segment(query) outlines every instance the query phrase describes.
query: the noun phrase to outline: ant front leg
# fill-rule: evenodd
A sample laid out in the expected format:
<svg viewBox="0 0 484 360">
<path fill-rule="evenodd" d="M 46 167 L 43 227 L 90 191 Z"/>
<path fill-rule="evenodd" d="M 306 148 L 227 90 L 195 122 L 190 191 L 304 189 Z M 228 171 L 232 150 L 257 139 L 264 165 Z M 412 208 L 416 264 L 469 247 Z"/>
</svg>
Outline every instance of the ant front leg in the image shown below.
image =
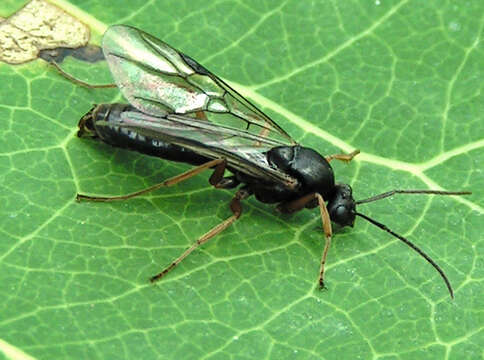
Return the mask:
<svg viewBox="0 0 484 360">
<path fill-rule="evenodd" d="M 347 163 L 351 161 L 356 155 L 360 153 L 360 150 L 357 149 L 352 152 L 348 154 L 336 154 L 330 155 L 325 157 L 326 161 L 330 162 L 330 161 L 334 159 L 342 161 Z"/>
<path fill-rule="evenodd" d="M 311 193 L 298 199 L 277 205 L 278 210 L 284 213 L 292 213 L 301 210 L 316 200 L 320 210 L 320 214 L 323 226 L 325 237 L 325 244 L 320 264 L 319 278 L 318 282 L 321 289 L 325 289 L 324 278 L 324 274 L 327 255 L 331 244 L 332 230 L 330 217 L 323 197 L 318 193 Z"/>
</svg>

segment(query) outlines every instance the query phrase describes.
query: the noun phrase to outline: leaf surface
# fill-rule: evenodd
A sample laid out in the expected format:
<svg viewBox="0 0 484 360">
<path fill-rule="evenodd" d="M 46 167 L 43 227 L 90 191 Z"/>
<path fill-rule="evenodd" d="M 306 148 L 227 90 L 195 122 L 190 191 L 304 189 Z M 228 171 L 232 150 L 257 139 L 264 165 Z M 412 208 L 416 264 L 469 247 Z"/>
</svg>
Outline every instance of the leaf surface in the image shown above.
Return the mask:
<svg viewBox="0 0 484 360">
<path fill-rule="evenodd" d="M 230 215 L 228 205 L 233 192 L 213 190 L 208 184 L 208 174 L 140 198 L 118 203 L 75 203 L 76 192 L 104 195 L 124 194 L 144 188 L 187 170 L 188 166 L 151 158 L 76 137 L 77 120 L 94 104 L 124 101 L 117 90 L 87 90 L 68 82 L 41 61 L 15 66 L 0 64 L 0 187 L 1 201 L 0 234 L 0 350 L 13 359 L 28 354 L 36 358 L 291 359 L 478 359 L 484 347 L 483 242 L 484 74 L 482 2 L 418 1 L 209 1 L 181 1 L 131 2 L 118 6 L 96 1 L 57 2 L 93 29 L 94 42 L 109 24 L 123 23 L 141 28 L 183 51 L 226 80 L 264 110 L 295 139 L 325 155 L 359 148 L 362 152 L 351 164 L 333 163 L 337 180 L 352 185 L 356 200 L 395 188 L 427 188 L 474 191 L 469 197 L 398 196 L 358 208 L 419 245 L 445 270 L 456 292 L 452 302 L 438 274 L 425 261 L 395 239 L 359 219 L 353 229 L 336 229 L 328 259 L 326 291 L 318 291 L 316 281 L 324 241 L 317 210 L 307 210 L 290 217 L 278 214 L 274 208 L 251 199 L 244 203 L 244 214 L 236 224 L 190 256 L 158 285 L 147 281 L 209 229 Z M 70 59 L 62 67 L 79 78 L 98 83 L 111 82 L 106 63 L 91 64 Z M 3 17 L 24 2 L 10 0 L 0 10 Z"/>
</svg>

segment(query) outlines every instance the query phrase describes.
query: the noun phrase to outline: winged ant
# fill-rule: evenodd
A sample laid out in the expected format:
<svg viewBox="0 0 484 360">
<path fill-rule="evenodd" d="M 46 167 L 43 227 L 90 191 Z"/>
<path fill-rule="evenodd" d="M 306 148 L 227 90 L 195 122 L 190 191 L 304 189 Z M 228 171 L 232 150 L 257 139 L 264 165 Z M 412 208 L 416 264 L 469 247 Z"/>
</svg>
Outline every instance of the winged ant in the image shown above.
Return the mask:
<svg viewBox="0 0 484 360">
<path fill-rule="evenodd" d="M 231 216 L 199 238 L 194 244 L 162 271 L 151 277 L 152 283 L 162 278 L 192 252 L 235 222 L 242 214 L 241 201 L 253 195 L 263 203 L 275 204 L 282 213 L 292 213 L 307 208 L 319 208 L 325 236 L 325 244 L 320 264 L 319 285 L 324 288 L 325 265 L 332 238 L 331 221 L 343 227 L 353 225 L 357 215 L 408 245 L 434 267 L 443 279 L 453 299 L 453 289 L 443 270 L 424 252 L 414 244 L 377 221 L 357 211 L 355 206 L 399 194 L 467 195 L 468 191 L 408 190 L 393 190 L 355 202 L 350 185 L 336 183 L 330 161 L 335 160 L 350 162 L 359 150 L 346 154 L 337 154 L 324 157 L 314 150 L 300 145 L 263 112 L 223 81 L 193 59 L 156 38 L 138 29 L 123 25 L 116 25 L 108 28 L 103 37 L 102 48 L 116 85 L 130 104 L 96 104 L 79 122 L 78 137 L 91 137 L 117 147 L 126 148 L 148 155 L 195 165 L 193 169 L 146 189 L 123 196 L 106 197 L 77 194 L 77 200 L 105 202 L 128 199 L 163 187 L 177 184 L 206 170 L 213 170 L 209 183 L 219 189 L 238 189 L 230 204 Z M 61 73 L 71 80 L 89 87 L 108 87 L 111 85 L 89 85 L 68 75 L 56 66 Z M 232 175 L 224 176 L 227 169 Z"/>
</svg>

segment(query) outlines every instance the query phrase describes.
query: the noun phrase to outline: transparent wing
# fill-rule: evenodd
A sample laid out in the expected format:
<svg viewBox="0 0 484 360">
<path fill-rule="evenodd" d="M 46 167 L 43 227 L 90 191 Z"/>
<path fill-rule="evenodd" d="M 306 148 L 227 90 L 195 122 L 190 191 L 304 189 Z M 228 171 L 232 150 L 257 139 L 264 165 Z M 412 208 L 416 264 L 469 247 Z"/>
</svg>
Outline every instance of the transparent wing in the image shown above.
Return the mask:
<svg viewBox="0 0 484 360">
<path fill-rule="evenodd" d="M 103 37 L 103 51 L 116 83 L 129 102 L 143 113 L 160 117 L 170 114 L 182 114 L 188 117 L 203 119 L 215 124 L 248 132 L 260 137 L 274 139 L 285 145 L 297 144 L 286 132 L 260 110 L 220 79 L 194 60 L 158 39 L 140 30 L 124 25 L 116 25 L 108 28 Z"/>
<path fill-rule="evenodd" d="M 278 141 L 255 135 L 247 131 L 216 125 L 206 121 L 176 114 L 169 114 L 164 117 L 157 117 L 136 111 L 123 111 L 121 115 L 119 126 L 129 129 L 143 136 L 182 146 L 211 159 L 223 158 L 227 160 L 229 166 L 248 175 L 261 179 L 282 184 L 290 188 L 296 186 L 297 180 L 286 174 L 270 166 L 264 153 L 276 146 L 284 145 Z"/>
</svg>

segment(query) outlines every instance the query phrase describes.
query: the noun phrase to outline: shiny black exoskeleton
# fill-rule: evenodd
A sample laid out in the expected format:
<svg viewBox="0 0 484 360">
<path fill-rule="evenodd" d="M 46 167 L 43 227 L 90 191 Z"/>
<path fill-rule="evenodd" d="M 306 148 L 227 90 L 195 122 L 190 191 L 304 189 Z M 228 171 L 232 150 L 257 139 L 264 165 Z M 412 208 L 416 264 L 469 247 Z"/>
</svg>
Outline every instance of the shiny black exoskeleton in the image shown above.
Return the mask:
<svg viewBox="0 0 484 360">
<path fill-rule="evenodd" d="M 298 185 L 294 188 L 290 188 L 278 183 L 265 181 L 248 175 L 235 168 L 227 166 L 234 175 L 225 177 L 219 188 L 234 188 L 242 184 L 245 189 L 263 203 L 277 203 L 282 205 L 300 198 L 307 194 L 316 193 L 320 194 L 327 203 L 327 207 L 331 220 L 341 226 L 353 226 L 355 218 L 355 202 L 352 196 L 352 190 L 350 186 L 345 184 L 335 184 L 334 173 L 328 161 L 318 153 L 310 148 L 296 145 L 292 146 L 281 146 L 275 147 L 265 153 L 267 161 L 271 166 L 297 179 Z M 183 162 L 193 165 L 200 165 L 212 160 L 183 147 L 168 143 L 141 135 L 132 130 L 117 126 L 122 112 L 127 111 L 137 111 L 133 106 L 122 104 L 105 104 L 96 106 L 80 120 L 78 137 L 93 137 L 114 146 L 134 150 L 141 153 L 173 161 Z M 319 204 L 314 200 L 305 204 L 305 208 L 314 208 Z M 277 207 L 284 212 L 284 206 Z"/>
<path fill-rule="evenodd" d="M 313 149 L 297 145 L 276 147 L 267 152 L 267 160 L 272 166 L 296 178 L 300 185 L 295 189 L 289 189 L 279 184 L 266 183 L 256 179 L 247 179 L 240 175 L 244 181 L 252 191 L 258 200 L 265 203 L 283 203 L 297 199 L 311 193 L 319 193 L 328 203 L 327 207 L 331 220 L 341 226 L 353 226 L 355 217 L 355 204 L 350 186 L 345 184 L 335 184 L 334 173 L 328 161 Z M 317 206 L 317 200 L 307 203 L 306 208 L 313 208 Z"/>
<path fill-rule="evenodd" d="M 118 122 L 119 124 L 120 114 L 125 111 L 137 111 L 133 106 L 125 104 L 108 104 L 96 105 L 85 115 L 80 119 L 78 137 L 89 137 L 97 139 L 113 146 L 133 150 L 148 155 L 162 158 L 168 160 L 182 162 L 194 165 L 199 165 L 209 161 L 209 159 L 182 147 L 143 136 L 131 130 L 119 127 Z"/>
</svg>

